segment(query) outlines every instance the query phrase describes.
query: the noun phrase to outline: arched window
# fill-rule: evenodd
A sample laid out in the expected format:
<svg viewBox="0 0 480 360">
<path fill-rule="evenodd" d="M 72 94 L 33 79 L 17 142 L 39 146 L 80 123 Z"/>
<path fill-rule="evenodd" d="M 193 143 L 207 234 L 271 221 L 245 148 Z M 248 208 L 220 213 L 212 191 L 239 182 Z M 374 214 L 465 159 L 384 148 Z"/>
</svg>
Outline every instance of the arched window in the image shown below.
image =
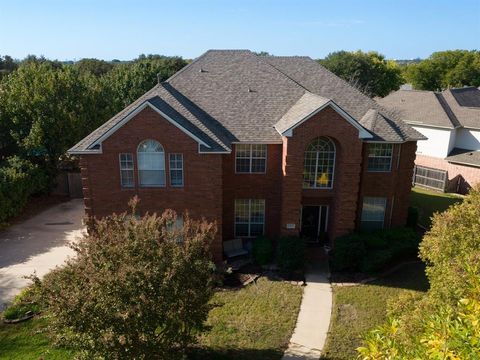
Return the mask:
<svg viewBox="0 0 480 360">
<path fill-rule="evenodd" d="M 332 188 L 333 184 L 334 169 L 335 163 L 335 144 L 329 138 L 323 137 L 319 137 L 312 141 L 308 146 L 305 152 L 304 167 L 304 175 L 303 188 Z"/>
<path fill-rule="evenodd" d="M 152 187 L 165 186 L 165 155 L 164 150 L 161 144 L 154 140 L 144 140 L 138 147 L 137 151 L 138 165 L 139 185 L 145 187 Z"/>
</svg>

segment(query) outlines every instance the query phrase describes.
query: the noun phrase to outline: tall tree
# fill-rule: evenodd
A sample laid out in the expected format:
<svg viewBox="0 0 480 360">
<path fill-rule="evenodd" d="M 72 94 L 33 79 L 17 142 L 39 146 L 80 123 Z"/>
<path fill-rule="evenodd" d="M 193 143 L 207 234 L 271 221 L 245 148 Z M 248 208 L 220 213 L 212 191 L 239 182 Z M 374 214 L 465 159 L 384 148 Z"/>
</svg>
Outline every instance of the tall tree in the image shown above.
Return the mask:
<svg viewBox="0 0 480 360">
<path fill-rule="evenodd" d="M 369 96 L 385 96 L 392 91 L 397 90 L 403 82 L 400 67 L 393 61 L 386 60 L 384 56 L 376 52 L 370 52 L 366 53 L 361 51 L 352 52 L 342 51 L 337 51 L 329 54 L 325 59 L 319 60 L 321 64 L 334 73 L 358 88 Z"/>
<path fill-rule="evenodd" d="M 107 99 L 103 93 L 103 89 L 92 75 L 81 74 L 71 66 L 58 67 L 50 62 L 29 61 L 22 64 L 16 71 L 6 78 L 1 85 L 0 110 L 0 122 L 8 131 L 9 135 L 7 140 L 14 140 L 16 147 L 16 152 L 26 157 L 31 157 L 42 163 L 52 174 L 55 170 L 59 159 L 67 149 L 106 119 L 109 114 Z"/>
<path fill-rule="evenodd" d="M 74 66 L 82 73 L 89 73 L 97 77 L 103 76 L 111 70 L 112 70 L 115 64 L 102 60 L 91 58 L 84 58 L 75 63 Z"/>
<path fill-rule="evenodd" d="M 154 86 L 159 80 L 163 81 L 185 66 L 188 63 L 183 59 L 179 57 L 168 57 L 156 55 L 141 56 L 137 60 L 131 63 L 124 63 L 117 65 L 107 74 L 102 79 L 105 87 L 110 93 L 110 98 L 113 112 L 118 112 Z"/>
<path fill-rule="evenodd" d="M 470 51 L 466 50 L 451 50 L 432 53 L 430 57 L 416 64 L 411 64 L 406 66 L 404 74 L 407 81 L 411 83 L 416 89 L 438 91 L 453 87 L 474 86 L 480 86 L 480 51 L 474 50 Z"/>
</svg>

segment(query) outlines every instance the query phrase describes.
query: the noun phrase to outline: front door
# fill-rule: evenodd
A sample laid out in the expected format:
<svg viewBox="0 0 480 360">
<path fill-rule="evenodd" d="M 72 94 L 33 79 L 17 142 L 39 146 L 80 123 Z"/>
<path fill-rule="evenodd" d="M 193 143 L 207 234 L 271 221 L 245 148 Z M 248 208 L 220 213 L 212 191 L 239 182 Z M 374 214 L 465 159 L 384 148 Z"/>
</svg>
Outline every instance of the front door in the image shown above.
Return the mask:
<svg viewBox="0 0 480 360">
<path fill-rule="evenodd" d="M 304 238 L 309 242 L 313 242 L 317 243 L 320 242 L 324 243 L 326 239 L 326 235 L 328 220 L 328 205 L 321 205 L 319 206 L 304 206 L 302 209 L 302 215 L 301 230 L 300 235 Z"/>
</svg>

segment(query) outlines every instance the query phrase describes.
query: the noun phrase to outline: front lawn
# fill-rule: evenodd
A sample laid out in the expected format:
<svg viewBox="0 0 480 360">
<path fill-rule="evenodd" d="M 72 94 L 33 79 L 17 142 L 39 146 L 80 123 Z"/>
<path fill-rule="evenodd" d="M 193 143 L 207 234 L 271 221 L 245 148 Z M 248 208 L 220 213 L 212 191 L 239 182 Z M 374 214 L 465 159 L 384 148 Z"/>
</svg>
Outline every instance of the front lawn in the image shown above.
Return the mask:
<svg viewBox="0 0 480 360">
<path fill-rule="evenodd" d="M 280 359 L 287 345 L 294 328 L 300 305 L 303 289 L 286 282 L 272 281 L 262 277 L 256 283 L 237 290 L 223 290 L 216 292 L 212 300 L 213 308 L 210 312 L 207 325 L 211 328 L 201 336 L 199 346 L 190 355 L 191 359 L 247 359 L 251 360 L 260 359 Z M 51 346 L 47 337 L 48 323 L 46 318 L 41 317 L 16 325 L 7 325 L 0 322 L 0 359 L 18 360 L 59 359 L 73 359 L 73 353 L 65 349 Z"/>
<path fill-rule="evenodd" d="M 48 329 L 48 320 L 44 317 L 38 317 L 22 323 L 9 325 L 5 324 L 0 319 L 0 359 L 11 360 L 36 360 L 40 359 L 49 360 L 61 360 L 73 358 L 73 353 L 67 349 L 54 347 L 50 343 L 47 335 Z"/>
<path fill-rule="evenodd" d="M 301 287 L 284 282 L 272 281 L 262 277 L 255 284 L 251 284 L 240 290 L 229 290 L 217 292 L 211 302 L 215 306 L 210 312 L 207 324 L 211 329 L 200 337 L 200 348 L 193 353 L 191 359 L 240 359 L 257 360 L 280 359 L 287 346 L 294 329 L 300 305 L 303 291 Z"/>
<path fill-rule="evenodd" d="M 424 292 L 428 289 L 428 282 L 425 276 L 424 266 L 421 262 L 404 266 L 388 276 L 366 285 L 346 286 L 333 286 L 334 297 L 333 302 L 333 310 L 329 333 L 322 359 L 335 360 L 355 359 L 358 355 L 355 349 L 362 344 L 361 337 L 369 330 L 384 323 L 386 319 L 386 312 L 387 302 L 391 299 L 397 298 L 400 294 L 407 291 Z"/>
<path fill-rule="evenodd" d="M 419 209 L 419 223 L 426 228 L 429 229 L 431 225 L 431 217 L 436 212 L 442 212 L 455 203 L 461 202 L 463 198 L 459 195 L 455 194 L 438 192 L 418 187 L 414 187 L 411 192 L 410 201 L 410 205 Z"/>
</svg>

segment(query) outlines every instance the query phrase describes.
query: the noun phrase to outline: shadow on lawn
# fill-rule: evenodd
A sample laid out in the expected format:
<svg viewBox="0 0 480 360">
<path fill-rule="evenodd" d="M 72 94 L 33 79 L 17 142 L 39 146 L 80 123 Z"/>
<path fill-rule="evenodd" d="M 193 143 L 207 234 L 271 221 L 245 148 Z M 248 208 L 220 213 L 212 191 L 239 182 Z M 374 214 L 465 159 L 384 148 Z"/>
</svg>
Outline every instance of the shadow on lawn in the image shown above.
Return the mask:
<svg viewBox="0 0 480 360">
<path fill-rule="evenodd" d="M 428 290 L 429 286 L 428 280 L 425 273 L 425 264 L 419 260 L 418 262 L 406 263 L 387 275 L 379 277 L 379 279 L 369 283 L 368 284 L 372 285 L 405 289 L 408 290 L 415 290 L 424 292 Z"/>
<path fill-rule="evenodd" d="M 232 359 L 239 360 L 277 360 L 281 358 L 283 354 L 283 351 L 276 349 L 235 349 L 231 348 L 225 349 L 197 348 L 191 350 L 188 354 L 188 360 L 203 360 L 207 359 L 212 360 L 228 360 Z"/>
</svg>

